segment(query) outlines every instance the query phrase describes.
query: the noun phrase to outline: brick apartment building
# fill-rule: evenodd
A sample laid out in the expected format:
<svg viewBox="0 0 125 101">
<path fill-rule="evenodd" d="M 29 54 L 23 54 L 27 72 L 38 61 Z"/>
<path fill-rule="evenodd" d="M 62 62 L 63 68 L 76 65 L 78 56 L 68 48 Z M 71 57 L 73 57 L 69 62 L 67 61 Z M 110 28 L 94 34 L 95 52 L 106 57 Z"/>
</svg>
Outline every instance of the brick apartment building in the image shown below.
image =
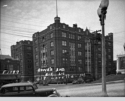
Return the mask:
<svg viewBox="0 0 125 101">
<path fill-rule="evenodd" d="M 92 43 L 92 47 L 93 51 L 92 52 L 93 56 L 92 57 L 94 66 L 93 64 L 94 71 L 93 73 L 95 76 L 95 78 L 100 78 L 102 74 L 101 75 L 102 71 L 102 52 L 101 37 L 102 37 L 100 33 L 95 33 L 93 34 L 92 32 L 93 36 L 94 39 Z M 113 33 L 109 33 L 109 34 L 105 36 L 105 47 L 106 61 L 106 75 L 111 74 L 109 73 L 113 73 L 112 71 L 114 70 L 113 65 L 114 65 L 113 58 Z M 96 38 L 95 36 L 97 36 L 97 34 L 100 35 Z"/>
<path fill-rule="evenodd" d="M 77 27 L 77 24 L 73 24 L 73 28 L 68 25 L 60 22 L 60 18 L 59 17 L 55 17 L 54 19 L 54 23 L 50 25 L 44 30 L 33 34 L 33 45 L 34 65 L 34 77 L 35 79 L 39 78 L 42 73 L 40 72 L 47 72 L 47 69 L 51 67 L 54 74 L 53 75 L 49 72 L 51 76 L 59 77 L 57 76 L 60 75 L 64 75 L 64 74 L 57 74 L 56 71 L 61 68 L 65 68 L 64 69 L 65 74 L 68 78 L 81 75 L 86 75 L 84 74 L 88 73 L 92 75 L 97 78 L 99 78 L 101 75 L 101 41 L 95 40 L 96 32 L 95 34 L 91 33 L 90 32 L 87 28 L 84 30 L 81 28 Z M 111 33 L 105 37 L 106 39 L 106 63 L 107 73 L 111 70 L 113 59 L 113 34 Z M 99 44 L 95 45 L 95 42 Z"/>
<path fill-rule="evenodd" d="M 33 61 L 33 46 L 32 41 L 26 40 L 18 42 L 17 41 L 16 45 L 12 45 L 11 48 L 11 56 L 15 59 L 16 59 L 20 60 L 20 72 L 22 81 L 26 81 L 30 80 L 33 81 L 34 72 Z"/>
</svg>

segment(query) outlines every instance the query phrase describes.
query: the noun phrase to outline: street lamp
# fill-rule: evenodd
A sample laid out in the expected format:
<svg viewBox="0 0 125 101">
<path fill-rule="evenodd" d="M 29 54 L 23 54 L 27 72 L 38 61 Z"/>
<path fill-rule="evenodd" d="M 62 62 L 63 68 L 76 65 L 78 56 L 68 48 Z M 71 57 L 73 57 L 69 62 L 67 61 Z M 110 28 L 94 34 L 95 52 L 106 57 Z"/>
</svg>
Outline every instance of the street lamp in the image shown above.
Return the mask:
<svg viewBox="0 0 125 101">
<path fill-rule="evenodd" d="M 108 97 L 106 89 L 106 81 L 105 77 L 106 73 L 106 60 L 105 47 L 105 39 L 104 35 L 105 37 L 104 26 L 104 19 L 105 21 L 107 11 L 106 11 L 108 7 L 109 3 L 109 0 L 102 0 L 100 5 L 97 11 L 98 15 L 100 19 L 100 23 L 102 27 L 102 95 L 106 97 L 107 95 Z"/>
</svg>

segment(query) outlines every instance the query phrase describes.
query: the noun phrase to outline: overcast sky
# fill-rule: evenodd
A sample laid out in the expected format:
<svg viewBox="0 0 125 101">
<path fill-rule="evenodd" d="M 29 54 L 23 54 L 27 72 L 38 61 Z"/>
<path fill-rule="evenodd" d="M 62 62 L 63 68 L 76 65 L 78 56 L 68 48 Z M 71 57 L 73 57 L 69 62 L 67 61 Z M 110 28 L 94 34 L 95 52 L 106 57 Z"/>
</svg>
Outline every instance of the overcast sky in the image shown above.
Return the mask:
<svg viewBox="0 0 125 101">
<path fill-rule="evenodd" d="M 54 18 L 56 15 L 56 0 L 1 0 L 1 28 L 0 32 L 1 36 L 0 42 L 0 46 L 3 54 L 11 55 L 10 46 L 16 44 L 17 41 L 24 40 L 32 40 L 32 36 L 35 32 L 44 30 L 48 26 L 54 22 Z M 58 15 L 61 19 L 61 22 L 67 24 L 72 27 L 74 23 L 78 25 L 77 26 L 82 28 L 84 29 L 87 27 L 91 32 L 96 30 L 100 30 L 101 28 L 99 20 L 97 13 L 97 10 L 100 4 L 101 0 L 58 0 Z M 125 53 L 123 47 L 124 42 L 125 44 L 125 0 L 109 0 L 109 6 L 107 10 L 105 25 L 105 33 L 106 35 L 111 32 L 114 33 L 114 59 L 116 59 L 116 55 Z"/>
</svg>

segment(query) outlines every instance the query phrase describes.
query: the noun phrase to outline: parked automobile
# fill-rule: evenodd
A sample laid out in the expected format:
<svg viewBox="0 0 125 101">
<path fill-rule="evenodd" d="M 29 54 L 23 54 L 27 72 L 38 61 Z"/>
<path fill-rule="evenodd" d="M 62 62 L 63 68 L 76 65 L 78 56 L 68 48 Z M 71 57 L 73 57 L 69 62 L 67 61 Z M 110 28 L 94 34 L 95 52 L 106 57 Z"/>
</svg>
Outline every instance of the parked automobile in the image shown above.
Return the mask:
<svg viewBox="0 0 125 101">
<path fill-rule="evenodd" d="M 94 79 L 92 75 L 90 74 L 86 74 L 86 76 L 84 78 L 85 83 L 89 83 L 93 81 L 94 81 Z"/>
<path fill-rule="evenodd" d="M 75 80 L 71 83 L 74 84 L 78 84 L 78 82 L 79 81 Z"/>
<path fill-rule="evenodd" d="M 84 83 L 84 80 L 82 78 L 78 78 L 78 79 L 73 81 L 72 84 L 79 84 Z"/>
<path fill-rule="evenodd" d="M 81 77 L 79 78 L 78 79 L 78 83 L 81 84 L 79 83 L 84 83 L 84 81 Z"/>
<path fill-rule="evenodd" d="M 50 88 L 52 89 L 48 88 L 50 89 L 45 88 L 47 89 L 44 88 L 38 89 L 37 85 L 33 83 L 29 82 L 29 83 L 27 82 L 25 83 L 14 83 L 3 85 L 0 89 L 0 96 L 3 97 L 60 97 L 60 95 L 55 88 Z"/>
<path fill-rule="evenodd" d="M 86 79 L 85 80 L 86 83 L 92 83 L 90 82 L 95 81 L 91 78 L 88 78 Z"/>
</svg>

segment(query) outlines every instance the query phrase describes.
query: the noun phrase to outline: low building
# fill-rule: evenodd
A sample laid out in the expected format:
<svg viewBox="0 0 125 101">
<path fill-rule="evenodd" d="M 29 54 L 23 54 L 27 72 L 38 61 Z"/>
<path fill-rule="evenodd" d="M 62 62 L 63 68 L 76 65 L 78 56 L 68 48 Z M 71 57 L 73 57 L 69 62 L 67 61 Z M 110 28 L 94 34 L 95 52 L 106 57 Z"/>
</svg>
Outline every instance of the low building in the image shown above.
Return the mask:
<svg viewBox="0 0 125 101">
<path fill-rule="evenodd" d="M 5 84 L 3 83 L 15 82 L 20 80 L 20 73 L 19 75 L 20 69 L 20 61 L 11 57 L 12 56 L 6 55 L 0 55 L 0 83 L 1 83 Z"/>
<path fill-rule="evenodd" d="M 121 74 L 125 74 L 125 54 L 121 54 L 123 55 L 117 55 L 117 66 L 116 73 L 119 74 L 120 73 Z"/>
</svg>

